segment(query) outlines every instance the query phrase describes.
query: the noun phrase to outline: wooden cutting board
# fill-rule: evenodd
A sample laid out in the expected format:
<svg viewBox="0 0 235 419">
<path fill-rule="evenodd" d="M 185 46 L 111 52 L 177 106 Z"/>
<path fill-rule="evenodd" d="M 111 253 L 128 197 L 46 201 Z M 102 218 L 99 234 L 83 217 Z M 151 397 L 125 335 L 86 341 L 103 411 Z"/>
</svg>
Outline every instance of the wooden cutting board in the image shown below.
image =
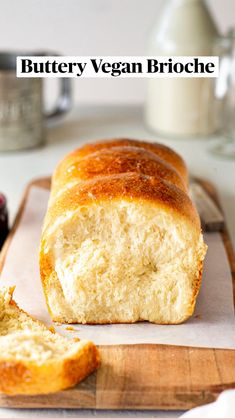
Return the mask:
<svg viewBox="0 0 235 419">
<path fill-rule="evenodd" d="M 5 407 L 31 408 L 35 407 L 52 408 L 126 409 L 174 409 L 185 410 L 196 406 L 214 401 L 220 392 L 226 389 L 235 387 L 235 350 L 225 350 L 193 348 L 158 345 L 127 345 L 123 346 L 100 346 L 102 361 L 102 366 L 97 372 L 89 377 L 75 388 L 50 395 L 38 396 L 8 396 L 0 395 L 0 406 Z M 2 269 L 9 244 L 17 228 L 22 215 L 29 191 L 32 186 L 39 186 L 45 188 L 50 188 L 50 182 L 48 178 L 36 180 L 29 185 L 24 196 L 13 227 L 5 244 L 0 256 L 0 270 Z M 234 285 L 235 283 L 235 259 L 231 243 L 226 229 L 221 233 L 229 259 Z M 208 183 L 202 182 L 214 200 L 217 200 L 215 189 Z"/>
</svg>

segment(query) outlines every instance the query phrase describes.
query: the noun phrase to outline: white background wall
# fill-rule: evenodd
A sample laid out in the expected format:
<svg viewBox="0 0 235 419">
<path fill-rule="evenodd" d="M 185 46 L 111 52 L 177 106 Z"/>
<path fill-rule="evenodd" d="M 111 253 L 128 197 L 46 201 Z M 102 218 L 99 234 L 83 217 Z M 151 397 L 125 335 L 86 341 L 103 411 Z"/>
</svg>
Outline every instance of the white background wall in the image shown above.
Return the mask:
<svg viewBox="0 0 235 419">
<path fill-rule="evenodd" d="M 67 55 L 139 55 L 144 54 L 149 31 L 161 6 L 167 0 L 0 0 L 0 49 L 15 49 L 26 50 L 42 49 L 55 51 Z M 75 98 L 76 103 L 118 103 L 123 102 L 130 103 L 143 101 L 145 89 L 145 80 L 124 80 L 120 79 L 110 80 L 83 80 L 74 80 Z M 228 27 L 235 24 L 235 0 L 207 0 L 222 32 Z M 52 97 L 55 91 L 54 81 L 49 81 L 50 85 L 49 91 Z"/>
</svg>

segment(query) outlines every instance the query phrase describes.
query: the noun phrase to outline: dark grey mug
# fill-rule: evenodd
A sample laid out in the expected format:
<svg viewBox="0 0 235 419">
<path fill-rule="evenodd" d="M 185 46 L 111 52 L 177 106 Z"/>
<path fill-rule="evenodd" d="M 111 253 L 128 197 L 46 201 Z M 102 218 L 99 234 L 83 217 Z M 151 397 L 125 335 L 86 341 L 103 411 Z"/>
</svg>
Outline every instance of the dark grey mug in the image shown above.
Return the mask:
<svg viewBox="0 0 235 419">
<path fill-rule="evenodd" d="M 45 143 L 45 120 L 58 117 L 70 110 L 72 105 L 71 80 L 66 78 L 59 79 L 60 87 L 59 97 L 57 99 L 55 107 L 50 113 L 45 113 L 43 109 L 43 80 L 40 78 L 16 78 L 16 57 L 20 55 L 39 56 L 56 55 L 58 54 L 43 52 L 32 53 L 0 52 L 0 151 L 5 151 L 16 150 L 35 147 Z"/>
</svg>

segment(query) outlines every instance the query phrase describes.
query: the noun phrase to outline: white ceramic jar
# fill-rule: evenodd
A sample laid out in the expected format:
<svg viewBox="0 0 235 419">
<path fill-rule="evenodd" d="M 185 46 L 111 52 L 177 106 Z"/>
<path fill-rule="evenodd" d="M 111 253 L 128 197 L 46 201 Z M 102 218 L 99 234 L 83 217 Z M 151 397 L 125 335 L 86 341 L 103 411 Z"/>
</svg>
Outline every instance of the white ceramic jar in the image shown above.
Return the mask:
<svg viewBox="0 0 235 419">
<path fill-rule="evenodd" d="M 192 136 L 196 135 L 200 136 L 213 134 L 217 129 L 216 120 L 214 117 L 214 83 L 213 79 L 207 78 L 152 78 L 148 80 L 148 87 L 146 109 L 146 121 L 149 128 L 153 131 L 166 136 Z M 149 43 L 148 52 L 148 56 L 194 56 L 213 55 L 214 43 L 219 34 L 214 21 L 204 1 L 202 0 L 164 0 L 164 7 L 159 15 L 152 32 Z"/>
</svg>

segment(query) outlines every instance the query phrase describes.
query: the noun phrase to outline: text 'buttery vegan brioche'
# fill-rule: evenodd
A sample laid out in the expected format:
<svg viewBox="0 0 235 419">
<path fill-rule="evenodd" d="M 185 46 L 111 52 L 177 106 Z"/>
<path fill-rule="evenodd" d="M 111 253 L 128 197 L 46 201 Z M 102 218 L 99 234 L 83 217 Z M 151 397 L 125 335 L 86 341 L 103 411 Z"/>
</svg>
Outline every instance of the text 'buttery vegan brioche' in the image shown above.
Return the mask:
<svg viewBox="0 0 235 419">
<path fill-rule="evenodd" d="M 144 320 L 161 324 L 176 324 L 185 321 L 193 312 L 201 281 L 203 262 L 206 250 L 201 231 L 200 221 L 196 210 L 187 193 L 188 176 L 186 167 L 181 157 L 164 145 L 125 139 L 119 139 L 86 145 L 66 156 L 58 166 L 53 176 L 51 195 L 42 233 L 40 256 L 40 267 L 43 286 L 50 313 L 54 321 L 73 323 L 130 323 Z"/>
</svg>

